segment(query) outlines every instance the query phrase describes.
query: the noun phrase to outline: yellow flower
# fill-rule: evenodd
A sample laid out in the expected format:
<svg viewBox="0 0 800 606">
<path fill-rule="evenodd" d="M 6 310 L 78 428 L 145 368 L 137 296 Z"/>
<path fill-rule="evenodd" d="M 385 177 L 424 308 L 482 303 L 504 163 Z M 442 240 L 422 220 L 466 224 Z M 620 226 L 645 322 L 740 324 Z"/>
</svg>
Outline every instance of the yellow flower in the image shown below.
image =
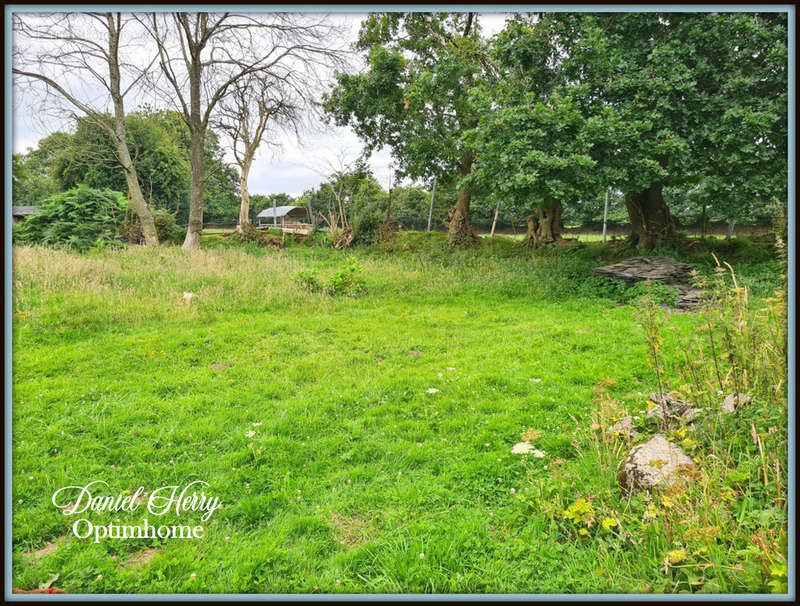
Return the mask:
<svg viewBox="0 0 800 606">
<path fill-rule="evenodd" d="M 686 551 L 683 549 L 679 549 L 668 552 L 668 559 L 671 564 L 676 564 L 681 562 L 686 559 Z"/>
<path fill-rule="evenodd" d="M 602 527 L 607 530 L 609 530 L 609 529 L 617 526 L 617 522 L 615 518 L 609 517 L 607 517 L 603 519 L 602 523 Z"/>
<path fill-rule="evenodd" d="M 582 528 L 578 531 L 580 535 L 585 536 L 589 534 L 588 530 L 584 528 Z"/>
<path fill-rule="evenodd" d="M 673 502 L 669 497 L 665 496 L 663 496 L 661 500 L 661 502 L 664 507 L 668 509 L 674 507 L 674 503 Z"/>
</svg>

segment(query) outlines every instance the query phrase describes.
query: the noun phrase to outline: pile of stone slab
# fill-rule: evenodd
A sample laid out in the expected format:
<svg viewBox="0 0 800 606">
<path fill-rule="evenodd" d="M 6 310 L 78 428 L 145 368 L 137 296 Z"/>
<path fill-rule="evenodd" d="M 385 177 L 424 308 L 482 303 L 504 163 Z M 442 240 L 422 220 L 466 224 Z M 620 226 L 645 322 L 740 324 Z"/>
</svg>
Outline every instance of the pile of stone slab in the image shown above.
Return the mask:
<svg viewBox="0 0 800 606">
<path fill-rule="evenodd" d="M 689 284 L 692 269 L 692 265 L 675 261 L 666 257 L 651 257 L 641 256 L 627 259 L 613 265 L 598 267 L 593 270 L 594 275 L 602 276 L 622 280 L 629 288 L 638 282 L 649 280 L 658 281 L 671 286 L 677 286 L 679 290 L 678 299 L 676 305 L 679 309 L 691 310 L 697 308 L 701 302 L 700 292 Z"/>
</svg>

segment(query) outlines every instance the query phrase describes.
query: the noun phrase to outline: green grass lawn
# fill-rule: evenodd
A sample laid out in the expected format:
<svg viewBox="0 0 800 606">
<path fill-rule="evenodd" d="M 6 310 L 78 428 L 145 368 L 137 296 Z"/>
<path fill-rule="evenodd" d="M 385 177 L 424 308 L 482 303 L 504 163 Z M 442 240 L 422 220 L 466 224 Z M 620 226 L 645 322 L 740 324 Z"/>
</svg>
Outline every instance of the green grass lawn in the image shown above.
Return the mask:
<svg viewBox="0 0 800 606">
<path fill-rule="evenodd" d="M 315 268 L 325 277 L 344 261 L 344 252 L 295 246 L 281 252 L 218 246 L 187 255 L 178 247 L 130 248 L 81 255 L 38 248 L 14 248 L 13 391 L 13 585 L 29 589 L 46 582 L 74 593 L 226 592 L 326 593 L 377 592 L 633 592 L 673 590 L 660 570 L 667 543 L 628 544 L 597 535 L 586 541 L 570 537 L 554 508 L 591 493 L 610 507 L 627 507 L 616 491 L 616 468 L 592 468 L 573 445 L 577 422 L 589 420 L 597 381 L 613 380 L 612 394 L 631 412 L 643 412 L 655 382 L 632 307 L 577 287 L 612 252 L 599 246 L 576 255 L 539 253 L 536 261 L 509 241 L 488 242 L 478 251 L 449 251 L 422 233 L 427 245 L 387 254 L 365 250 L 354 253 L 363 266 L 367 294 L 353 299 L 306 292 L 293 278 L 297 270 Z M 57 488 L 104 479 L 109 495 L 203 480 L 224 505 L 205 523 L 195 511 L 157 518 L 144 511 L 63 516 L 50 501 Z M 81 540 L 72 535 L 71 524 L 80 516 L 97 523 L 204 524 L 205 538 L 190 540 Z M 769 260 L 740 278 L 763 292 L 775 284 L 776 261 Z M 511 454 L 511 448 L 530 428 L 542 432 L 536 443 L 547 455 L 540 459 Z M 669 340 L 692 332 L 697 320 L 692 314 L 671 314 Z M 717 576 L 719 591 L 749 591 L 746 581 L 733 574 Z M 734 566 L 743 559 L 722 543 L 712 549 L 721 566 Z M 199 295 L 192 305 L 178 304 L 185 291 Z"/>
</svg>

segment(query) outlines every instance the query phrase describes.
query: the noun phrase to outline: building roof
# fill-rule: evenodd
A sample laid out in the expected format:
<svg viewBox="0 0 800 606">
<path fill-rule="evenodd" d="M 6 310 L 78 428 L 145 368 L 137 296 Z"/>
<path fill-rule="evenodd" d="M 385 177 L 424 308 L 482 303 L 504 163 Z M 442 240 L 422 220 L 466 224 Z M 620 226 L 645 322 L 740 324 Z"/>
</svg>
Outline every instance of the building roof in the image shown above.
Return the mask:
<svg viewBox="0 0 800 606">
<path fill-rule="evenodd" d="M 15 216 L 32 215 L 37 213 L 38 208 L 34 206 L 12 206 L 12 215 Z"/>
<path fill-rule="evenodd" d="M 274 209 L 270 207 L 263 210 L 257 215 L 257 218 L 271 218 L 275 217 L 278 218 L 286 216 L 295 217 L 304 217 L 308 214 L 305 207 L 295 206 L 278 206 Z"/>
</svg>

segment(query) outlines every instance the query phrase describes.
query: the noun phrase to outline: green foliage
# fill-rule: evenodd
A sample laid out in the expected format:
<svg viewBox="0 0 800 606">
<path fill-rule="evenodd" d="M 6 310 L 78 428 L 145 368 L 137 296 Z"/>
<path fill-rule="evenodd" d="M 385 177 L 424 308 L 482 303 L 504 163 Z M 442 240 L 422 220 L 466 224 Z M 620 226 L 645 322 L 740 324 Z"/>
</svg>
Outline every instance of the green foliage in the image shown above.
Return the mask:
<svg viewBox="0 0 800 606">
<path fill-rule="evenodd" d="M 164 242 L 173 238 L 176 232 L 175 217 L 165 209 L 160 209 L 153 212 L 153 218 L 159 242 Z M 120 226 L 120 230 L 124 237 L 128 242 L 135 243 L 143 242 L 143 236 L 141 228 L 141 224 L 137 214 L 129 207 Z"/>
<path fill-rule="evenodd" d="M 646 296 L 654 305 L 665 305 L 671 307 L 676 305 L 679 292 L 678 287 L 668 285 L 658 281 L 648 281 L 650 280 L 636 283 L 624 292 L 623 300 L 631 304 L 639 304 Z"/>
<path fill-rule="evenodd" d="M 101 242 L 106 244 L 117 242 L 120 236 L 119 225 L 122 221 L 126 206 L 126 201 L 123 194 L 106 189 L 98 190 L 83 185 L 53 196 L 41 203 L 38 213 L 28 218 L 15 232 L 16 242 L 28 244 L 41 244 L 51 246 L 64 246 L 77 251 L 85 251 Z"/>
<path fill-rule="evenodd" d="M 295 281 L 310 292 L 323 292 L 331 296 L 339 296 L 344 295 L 353 297 L 363 294 L 366 290 L 362 274 L 364 267 L 352 257 L 348 257 L 345 263 L 327 278 L 324 284 L 317 276 L 315 269 L 301 270 L 295 274 Z"/>
<path fill-rule="evenodd" d="M 38 206 L 42 201 L 60 191 L 60 185 L 55 172 L 59 160 L 69 142 L 70 135 L 62 132 L 56 132 L 40 140 L 36 149 L 30 149 L 24 154 L 13 154 L 12 159 L 12 195 L 13 205 L 20 206 Z"/>
<path fill-rule="evenodd" d="M 309 269 L 307 270 L 300 270 L 295 275 L 295 281 L 308 290 L 312 292 L 320 292 L 324 290 L 324 286 L 317 276 L 314 269 Z"/>
<path fill-rule="evenodd" d="M 154 110 L 145 107 L 126 116 L 126 131 L 127 143 L 134 159 L 141 189 L 147 202 L 152 210 L 168 210 L 180 224 L 188 221 L 190 168 L 188 128 L 175 112 Z M 25 155 L 25 166 L 47 166 L 48 187 L 64 190 L 83 184 L 93 188 L 127 192 L 127 186 L 124 173 L 119 164 L 113 144 L 107 132 L 87 118 L 81 118 L 76 121 L 74 134 L 57 133 L 39 142 L 39 148 Z M 238 172 L 224 162 L 224 152 L 216 132 L 208 131 L 206 138 L 205 160 L 206 180 L 204 199 L 204 217 L 206 221 L 228 221 L 238 219 Z M 30 197 L 29 190 L 39 187 L 35 178 L 22 179 L 19 195 Z M 38 168 L 36 174 L 41 175 L 42 169 Z M 105 119 L 112 120 L 109 114 Z"/>
<path fill-rule="evenodd" d="M 331 295 L 341 295 L 356 296 L 365 293 L 365 287 L 363 279 L 361 275 L 364 269 L 363 265 L 357 263 L 354 257 L 348 257 L 345 263 L 335 272 L 329 278 L 327 284 L 327 292 Z"/>
<path fill-rule="evenodd" d="M 503 84 L 476 88 L 471 94 L 475 105 L 484 108 L 479 123 L 463 139 L 478 153 L 475 178 L 499 194 L 503 205 L 551 206 L 551 199 L 563 200 L 566 207 L 595 199 L 607 186 L 624 193 L 639 193 L 661 182 L 670 188 L 668 198 L 680 215 L 693 206 L 696 217 L 705 206 L 715 217 L 738 218 L 765 216 L 786 203 L 786 14 L 658 13 L 552 13 L 533 16 L 518 15 L 492 42 L 492 54 L 503 75 Z"/>
</svg>

